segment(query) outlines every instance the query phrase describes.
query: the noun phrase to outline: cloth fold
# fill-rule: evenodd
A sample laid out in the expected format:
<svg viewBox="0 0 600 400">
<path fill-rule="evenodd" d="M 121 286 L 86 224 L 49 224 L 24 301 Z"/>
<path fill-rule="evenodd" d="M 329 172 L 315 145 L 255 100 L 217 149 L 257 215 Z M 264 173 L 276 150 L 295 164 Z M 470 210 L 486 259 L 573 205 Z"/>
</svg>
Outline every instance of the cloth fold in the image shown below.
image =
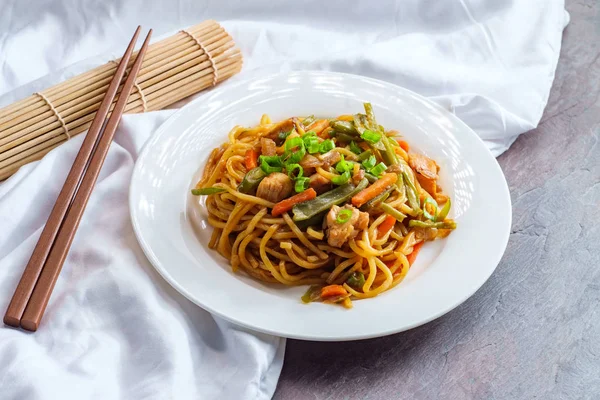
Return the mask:
<svg viewBox="0 0 600 400">
<path fill-rule="evenodd" d="M 506 150 L 518 135 L 536 127 L 546 105 L 560 49 L 562 31 L 568 22 L 563 1 L 461 0 L 353 1 L 254 1 L 130 0 L 4 0 L 0 14 L 0 107 L 121 55 L 130 35 L 138 24 L 165 36 L 209 18 L 220 21 L 241 48 L 245 58 L 244 70 L 234 80 L 247 78 L 253 74 L 303 69 L 318 69 L 360 74 L 394 83 L 429 97 L 450 110 L 475 130 L 495 156 Z M 0 397 L 8 399 L 141 399 L 268 399 L 273 395 L 283 362 L 286 340 L 246 330 L 212 316 L 183 298 L 159 276 L 145 258 L 135 238 L 129 218 L 128 187 L 134 163 L 146 139 L 173 113 L 173 109 L 139 115 L 124 115 L 40 328 L 35 334 L 0 327 Z M 5 310 L 83 138 L 80 134 L 51 152 L 41 161 L 24 166 L 0 187 L 0 310 Z"/>
</svg>

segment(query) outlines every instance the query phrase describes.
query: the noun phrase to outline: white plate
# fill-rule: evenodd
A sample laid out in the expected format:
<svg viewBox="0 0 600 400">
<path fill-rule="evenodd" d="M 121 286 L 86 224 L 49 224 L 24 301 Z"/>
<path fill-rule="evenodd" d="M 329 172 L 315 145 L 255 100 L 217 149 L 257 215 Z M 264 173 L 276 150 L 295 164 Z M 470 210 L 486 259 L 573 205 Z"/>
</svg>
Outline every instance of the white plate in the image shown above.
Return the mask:
<svg viewBox="0 0 600 400">
<path fill-rule="evenodd" d="M 410 91 L 384 82 L 358 76 L 325 72 L 297 72 L 249 80 L 212 91 L 185 106 L 164 123 L 146 145 L 135 166 L 130 191 L 131 217 L 137 237 L 146 255 L 162 276 L 183 295 L 201 307 L 232 322 L 260 331 L 285 337 L 316 340 L 351 340 L 383 336 L 416 327 L 447 313 L 471 296 L 490 276 L 499 262 L 507 244 L 511 222 L 511 203 L 506 181 L 497 162 L 474 132 L 449 112 Z M 426 244 L 404 282 L 374 299 L 355 301 L 352 310 L 318 303 L 302 304 L 300 298 L 307 287 L 287 287 L 263 284 L 242 274 L 233 274 L 227 261 L 206 246 L 212 230 L 203 219 L 207 216 L 192 204 L 198 199 L 188 194 L 211 150 L 227 140 L 227 133 L 235 125 L 255 126 L 264 112 L 276 120 L 296 115 L 331 116 L 361 112 L 364 100 L 372 103 L 379 122 L 389 129 L 399 130 L 415 150 L 434 158 L 441 165 L 441 185 L 453 200 L 452 215 L 459 226 L 447 239 Z M 193 224 L 200 226 L 196 233 Z"/>
</svg>

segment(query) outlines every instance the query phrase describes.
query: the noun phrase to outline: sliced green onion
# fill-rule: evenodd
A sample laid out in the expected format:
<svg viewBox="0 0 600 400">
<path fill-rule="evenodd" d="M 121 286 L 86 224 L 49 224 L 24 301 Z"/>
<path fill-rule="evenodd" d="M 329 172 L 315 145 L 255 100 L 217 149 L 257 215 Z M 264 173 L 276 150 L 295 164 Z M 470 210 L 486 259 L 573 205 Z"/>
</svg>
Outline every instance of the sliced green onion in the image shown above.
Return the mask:
<svg viewBox="0 0 600 400">
<path fill-rule="evenodd" d="M 349 180 L 351 176 L 350 171 L 347 171 L 342 174 L 334 177 L 330 180 L 336 185 L 341 185 L 346 184 Z"/>
<path fill-rule="evenodd" d="M 361 138 L 366 141 L 371 143 L 375 143 L 379 142 L 381 138 L 380 134 L 370 130 L 366 130 L 361 134 Z"/>
<path fill-rule="evenodd" d="M 274 172 L 282 172 L 282 163 L 280 157 L 276 156 L 265 156 L 261 155 L 259 158 L 260 165 L 262 170 L 267 174 Z"/>
<path fill-rule="evenodd" d="M 372 168 L 371 168 L 369 172 L 374 175 L 378 177 L 387 169 L 387 166 L 382 162 L 379 163 L 379 164 Z"/>
<path fill-rule="evenodd" d="M 315 132 L 311 131 L 302 136 L 302 137 L 306 150 L 311 154 L 318 153 L 320 148 L 320 144 L 319 140 L 316 135 Z"/>
<path fill-rule="evenodd" d="M 309 287 L 309 288 L 306 292 L 301 298 L 302 302 L 306 304 L 312 302 L 319 300 L 322 287 L 321 285 L 314 285 Z"/>
<path fill-rule="evenodd" d="M 310 178 L 306 177 L 297 177 L 295 181 L 295 192 L 300 193 L 307 189 L 309 185 Z"/>
<path fill-rule="evenodd" d="M 293 180 L 303 177 L 303 167 L 298 164 L 293 164 L 291 163 L 286 165 L 286 169 L 288 174 L 288 177 Z M 298 171 L 294 176 L 294 170 L 298 170 Z"/>
<path fill-rule="evenodd" d="M 399 211 L 394 208 L 388 204 L 383 202 L 380 206 L 383 211 L 387 214 L 393 217 L 398 221 L 403 221 L 406 217 L 406 215 Z"/>
<path fill-rule="evenodd" d="M 306 153 L 303 139 L 300 137 L 296 137 L 286 141 L 285 145 L 285 149 L 284 156 L 286 164 L 291 163 L 297 163 L 301 161 Z M 297 147 L 298 150 L 294 151 Z"/>
<path fill-rule="evenodd" d="M 291 130 L 287 132 L 280 132 L 278 136 L 280 143 L 283 143 L 287 138 L 294 130 L 293 128 L 292 130 Z"/>
<path fill-rule="evenodd" d="M 351 219 L 352 215 L 352 210 L 346 209 L 339 211 L 336 221 L 337 223 L 342 224 L 347 222 Z"/>
<path fill-rule="evenodd" d="M 436 221 L 443 221 L 447 216 L 450 210 L 451 206 L 451 200 L 448 198 L 447 202 L 444 205 L 436 217 Z"/>
<path fill-rule="evenodd" d="M 335 146 L 335 145 L 331 139 L 327 139 L 320 144 L 320 147 L 319 152 L 322 153 L 326 153 L 336 147 Z"/>
<path fill-rule="evenodd" d="M 376 164 L 376 158 L 374 155 L 370 155 L 369 158 L 364 161 L 363 161 L 362 165 L 365 169 L 366 171 L 370 171 Z"/>
<path fill-rule="evenodd" d="M 438 213 L 438 206 L 434 199 L 430 197 L 427 197 L 424 202 L 423 207 L 423 213 L 424 217 L 432 221 L 436 221 L 436 216 Z M 434 209 L 433 214 L 429 213 L 427 209 L 427 204 L 430 204 Z"/>
<path fill-rule="evenodd" d="M 209 195 L 210 195 L 227 191 L 225 189 L 217 187 L 207 187 L 209 188 L 193 189 L 192 188 L 191 193 L 196 196 Z"/>
<path fill-rule="evenodd" d="M 341 155 L 341 159 L 336 165 L 336 170 L 340 173 L 342 173 L 353 170 L 353 163 L 346 161 L 345 160 L 343 155 Z"/>
<path fill-rule="evenodd" d="M 308 138 L 306 137 L 317 136 L 315 131 L 309 131 L 307 132 L 303 135 L 302 136 L 303 139 Z"/>
<path fill-rule="evenodd" d="M 353 141 L 351 141 L 349 147 L 350 145 L 350 150 L 357 155 L 362 153 L 362 149 Z"/>
</svg>

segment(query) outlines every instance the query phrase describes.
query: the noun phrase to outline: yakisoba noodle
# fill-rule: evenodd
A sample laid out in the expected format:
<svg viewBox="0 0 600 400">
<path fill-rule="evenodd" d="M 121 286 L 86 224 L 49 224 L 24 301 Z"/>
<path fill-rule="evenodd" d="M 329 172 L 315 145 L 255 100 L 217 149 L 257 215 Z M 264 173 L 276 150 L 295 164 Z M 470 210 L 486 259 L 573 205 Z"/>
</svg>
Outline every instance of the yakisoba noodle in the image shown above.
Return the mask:
<svg viewBox="0 0 600 400">
<path fill-rule="evenodd" d="M 312 285 L 301 300 L 338 303 L 351 308 L 351 300 L 374 297 L 394 287 L 403 280 L 423 243 L 447 236 L 457 225 L 447 217 L 452 203 L 437 183 L 439 167 L 433 160 L 409 150 L 409 146 L 393 131 L 387 131 L 376 122 L 371 105 L 365 102 L 365 113 L 322 119 L 295 117 L 274 123 L 265 114 L 257 126 L 250 128 L 238 126 L 231 130 L 228 142 L 213 150 L 193 194 L 207 197 L 208 222 L 214 229 L 208 246 L 230 261 L 234 272 L 242 271 L 259 280 L 287 285 Z"/>
</svg>

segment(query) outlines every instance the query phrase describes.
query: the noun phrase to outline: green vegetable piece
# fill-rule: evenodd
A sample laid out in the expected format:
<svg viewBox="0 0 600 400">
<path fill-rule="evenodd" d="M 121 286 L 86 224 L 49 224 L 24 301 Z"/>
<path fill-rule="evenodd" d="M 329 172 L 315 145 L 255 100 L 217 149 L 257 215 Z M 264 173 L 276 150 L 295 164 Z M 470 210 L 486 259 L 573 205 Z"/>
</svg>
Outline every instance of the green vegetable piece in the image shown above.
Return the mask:
<svg viewBox="0 0 600 400">
<path fill-rule="evenodd" d="M 286 165 L 286 169 L 288 174 L 288 177 L 292 180 L 303 177 L 303 168 L 299 164 L 291 163 Z M 295 170 L 299 170 L 298 171 L 295 175 L 294 172 Z"/>
<path fill-rule="evenodd" d="M 367 172 L 365 174 L 365 178 L 371 183 L 373 183 L 377 181 L 378 179 L 377 177 Z"/>
<path fill-rule="evenodd" d="M 438 213 L 438 206 L 434 199 L 430 197 L 427 197 L 424 202 L 423 207 L 423 213 L 424 217 L 432 221 L 436 221 L 436 216 Z M 427 209 L 426 204 L 431 204 L 434 209 L 433 214 L 429 213 Z"/>
<path fill-rule="evenodd" d="M 320 213 L 306 220 L 300 221 L 295 222 L 297 226 L 301 229 L 304 229 L 310 226 L 322 226 L 324 218 L 327 213 L 327 211 Z"/>
<path fill-rule="evenodd" d="M 393 217 L 398 221 L 403 221 L 406 217 L 406 215 L 399 211 L 394 208 L 388 204 L 386 203 L 382 203 L 381 205 L 381 209 L 387 214 Z"/>
<path fill-rule="evenodd" d="M 282 172 L 283 166 L 280 157 L 276 156 L 266 156 L 260 155 L 259 160 L 261 169 L 267 174 L 274 172 Z"/>
<path fill-rule="evenodd" d="M 367 160 L 363 161 L 362 165 L 368 173 L 369 172 L 370 172 L 373 167 L 375 167 L 377 161 L 375 156 L 373 155 L 371 155 Z"/>
<path fill-rule="evenodd" d="M 319 149 L 319 153 L 326 153 L 329 151 L 334 149 L 335 147 L 335 145 L 331 139 L 328 139 L 321 142 L 321 148 Z"/>
<path fill-rule="evenodd" d="M 382 162 L 379 163 L 379 164 L 372 168 L 371 169 L 369 172 L 374 175 L 378 177 L 380 177 L 383 172 L 387 169 L 386 165 Z"/>
<path fill-rule="evenodd" d="M 364 124 L 366 123 L 366 116 L 362 114 L 355 114 L 354 117 L 354 124 L 356 131 L 360 134 L 361 134 L 367 129 Z"/>
<path fill-rule="evenodd" d="M 344 209 L 339 212 L 337 217 L 336 220 L 337 223 L 342 224 L 350 220 L 352 216 L 352 211 L 348 209 Z"/>
<path fill-rule="evenodd" d="M 257 167 L 247 172 L 242 181 L 238 186 L 238 191 L 246 194 L 253 193 L 256 189 L 260 183 L 267 175 L 262 169 L 261 167 Z"/>
<path fill-rule="evenodd" d="M 360 137 L 364 140 L 370 143 L 374 144 L 380 141 L 381 140 L 381 136 L 380 134 L 370 130 L 365 130 L 361 135 Z"/>
<path fill-rule="evenodd" d="M 333 121 L 330 125 L 336 132 L 342 133 L 350 135 L 355 135 L 358 133 L 352 122 L 336 120 L 337 121 Z"/>
<path fill-rule="evenodd" d="M 207 187 L 209 188 L 193 189 L 192 188 L 191 193 L 196 196 L 209 195 L 225 192 L 226 190 L 222 188 L 216 187 Z"/>
<path fill-rule="evenodd" d="M 315 117 L 316 116 L 312 115 L 310 116 L 309 116 L 302 121 L 302 124 L 306 127 L 307 127 L 315 121 Z"/>
<path fill-rule="evenodd" d="M 363 179 L 356 186 L 351 183 L 345 184 L 322 194 L 311 200 L 295 205 L 292 210 L 294 215 L 293 218 L 294 221 L 301 221 L 306 220 L 318 214 L 328 210 L 334 205 L 338 205 L 348 201 L 353 196 L 365 188 L 368 184 L 368 179 Z"/>
<path fill-rule="evenodd" d="M 322 287 L 321 285 L 313 285 L 309 287 L 309 288 L 301 298 L 302 302 L 306 304 L 319 300 Z"/>
<path fill-rule="evenodd" d="M 340 173 L 351 171 L 353 168 L 353 163 L 346 161 L 345 160 L 343 155 L 341 155 L 341 159 L 336 165 L 336 170 Z"/>
<path fill-rule="evenodd" d="M 406 172 L 402 171 L 403 178 L 406 188 L 406 192 L 409 205 L 414 211 L 420 210 L 419 201 L 419 196 L 416 188 Z"/>
<path fill-rule="evenodd" d="M 446 229 L 456 229 L 456 223 L 453 221 L 444 221 L 436 222 L 428 221 L 411 220 L 409 223 L 409 227 L 429 228 Z"/>
<path fill-rule="evenodd" d="M 335 136 L 338 140 L 338 142 L 344 142 L 346 143 L 351 142 L 357 138 L 355 136 L 351 136 L 347 134 L 338 132 Z"/>
<path fill-rule="evenodd" d="M 353 141 L 351 141 L 349 147 L 350 145 L 350 150 L 354 153 L 358 155 L 362 153 L 362 149 Z"/>
<path fill-rule="evenodd" d="M 376 121 L 373 109 L 371 104 L 367 102 L 363 103 L 367 121 L 367 126 L 372 130 L 379 130 L 379 127 Z"/>
<path fill-rule="evenodd" d="M 363 273 L 359 271 L 355 271 L 350 275 L 346 281 L 348 285 L 356 290 L 361 290 L 362 292 L 362 289 L 365 283 L 365 278 Z"/>
<path fill-rule="evenodd" d="M 443 221 L 447 216 L 450 210 L 451 206 L 451 200 L 448 198 L 447 202 L 444 205 L 436 217 L 436 221 Z"/>
<path fill-rule="evenodd" d="M 351 178 L 351 174 L 350 171 L 347 171 L 342 174 L 334 177 L 331 179 L 332 183 L 339 186 L 342 185 L 346 184 L 350 179 Z"/>
<path fill-rule="evenodd" d="M 382 150 L 381 155 L 385 163 L 389 166 L 393 165 L 397 165 L 399 162 L 393 146 L 391 145 L 392 139 L 388 137 L 384 136 L 383 141 L 382 139 L 384 149 Z"/>
<path fill-rule="evenodd" d="M 295 192 L 300 193 L 307 189 L 309 185 L 310 178 L 306 177 L 300 177 L 296 179 L 295 184 Z"/>
<path fill-rule="evenodd" d="M 361 211 L 369 211 L 377 209 L 390 195 L 391 193 L 394 189 L 394 187 L 389 187 L 383 192 L 367 202 L 362 206 L 360 208 Z"/>
<path fill-rule="evenodd" d="M 358 159 L 359 161 L 363 161 L 369 158 L 374 153 L 370 150 L 366 150 L 358 155 Z"/>
</svg>

